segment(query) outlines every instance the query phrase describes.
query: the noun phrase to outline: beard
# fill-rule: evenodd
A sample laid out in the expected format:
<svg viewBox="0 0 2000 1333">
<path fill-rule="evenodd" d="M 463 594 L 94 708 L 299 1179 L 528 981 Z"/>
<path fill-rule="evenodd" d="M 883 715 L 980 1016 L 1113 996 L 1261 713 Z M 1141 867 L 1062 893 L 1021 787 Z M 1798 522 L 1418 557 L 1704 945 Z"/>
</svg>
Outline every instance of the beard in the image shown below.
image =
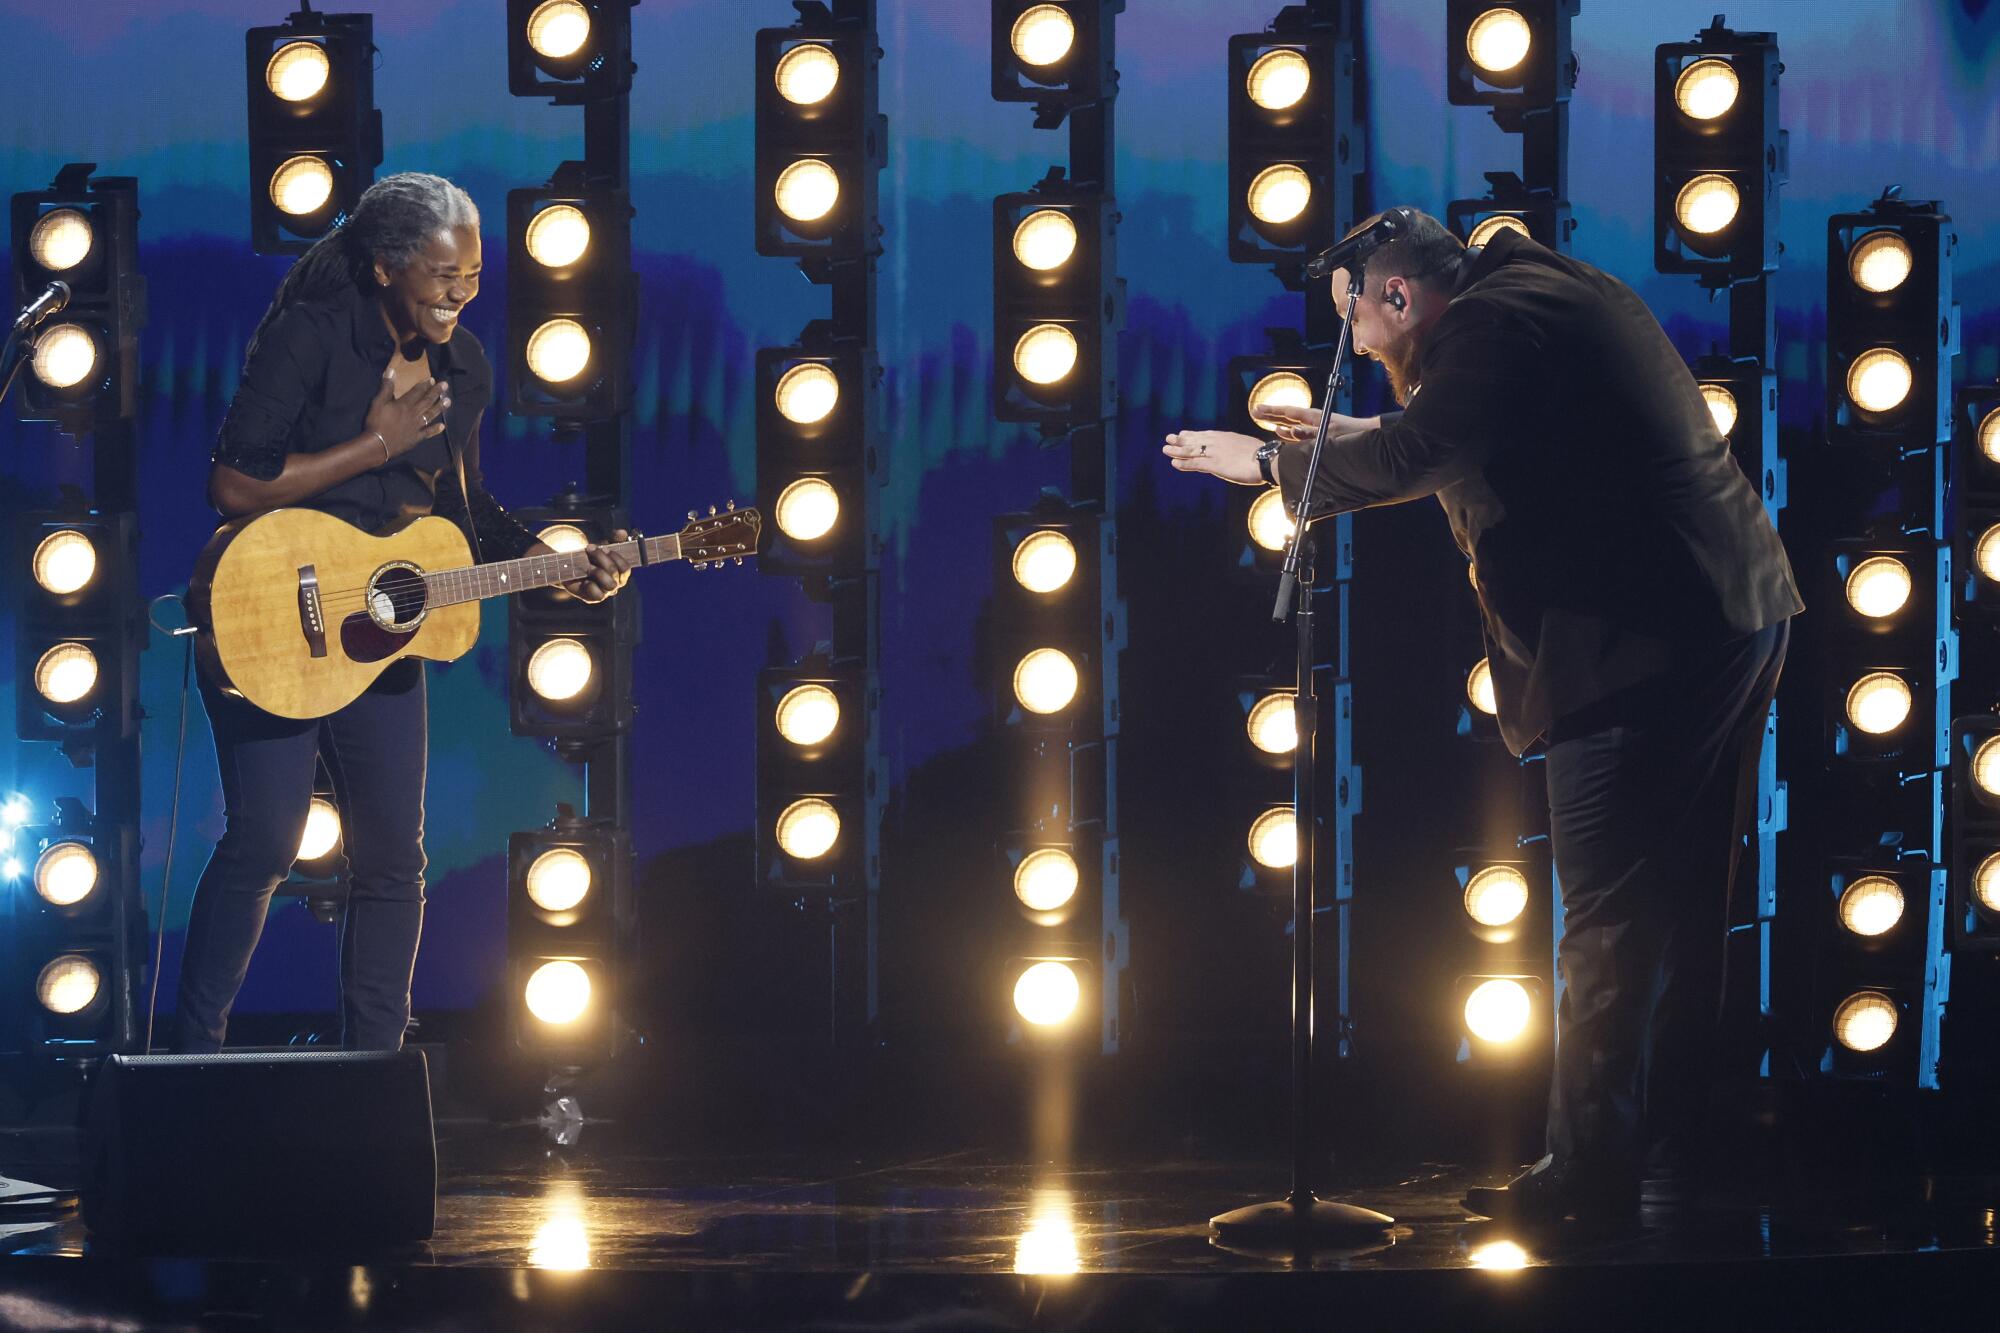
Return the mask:
<svg viewBox="0 0 2000 1333">
<path fill-rule="evenodd" d="M 1421 349 L 1416 338 L 1408 334 L 1404 334 L 1383 346 L 1369 349 L 1367 354 L 1380 362 L 1385 369 L 1392 395 L 1399 405 L 1407 406 L 1410 397 L 1419 384 L 1419 368 Z"/>
</svg>

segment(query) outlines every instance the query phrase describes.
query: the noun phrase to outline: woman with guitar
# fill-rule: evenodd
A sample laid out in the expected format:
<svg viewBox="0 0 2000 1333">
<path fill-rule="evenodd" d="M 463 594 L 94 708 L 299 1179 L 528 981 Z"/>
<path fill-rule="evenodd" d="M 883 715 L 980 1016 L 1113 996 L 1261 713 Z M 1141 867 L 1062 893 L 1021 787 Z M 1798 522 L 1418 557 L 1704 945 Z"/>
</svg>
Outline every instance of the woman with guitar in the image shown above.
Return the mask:
<svg viewBox="0 0 2000 1333">
<path fill-rule="evenodd" d="M 370 532 L 434 512 L 466 529 L 478 560 L 504 560 L 548 550 L 486 492 L 479 467 L 479 428 L 492 392 L 492 373 L 479 341 L 458 326 L 462 310 L 478 293 L 481 262 L 478 211 L 467 193 L 438 176 L 407 172 L 381 179 L 363 194 L 350 219 L 310 248 L 287 274 L 250 340 L 242 379 L 221 429 L 208 482 L 209 499 L 228 520 L 286 506 L 317 510 Z M 204 674 L 202 694 L 214 733 L 226 809 L 226 828 L 199 882 L 187 931 L 178 995 L 178 1045 L 183 1052 L 215 1051 L 262 929 L 271 894 L 293 865 L 307 819 L 317 762 L 324 755 L 342 814 L 350 887 L 338 944 L 343 1047 L 394 1051 L 403 1041 L 423 912 L 426 689 L 421 661 L 397 660 L 353 700 L 324 717 L 300 718 L 269 713 Z M 610 597 L 629 578 L 631 542 L 589 548 L 587 574 L 559 586 L 586 602 Z"/>
</svg>

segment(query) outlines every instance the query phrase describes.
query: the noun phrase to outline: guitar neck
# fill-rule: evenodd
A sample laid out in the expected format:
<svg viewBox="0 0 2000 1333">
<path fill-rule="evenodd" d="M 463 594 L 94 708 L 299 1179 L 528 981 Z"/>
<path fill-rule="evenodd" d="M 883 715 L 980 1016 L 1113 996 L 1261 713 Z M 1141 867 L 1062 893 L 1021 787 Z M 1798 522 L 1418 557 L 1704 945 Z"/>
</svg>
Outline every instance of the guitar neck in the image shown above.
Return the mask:
<svg viewBox="0 0 2000 1333">
<path fill-rule="evenodd" d="M 593 567 L 586 551 L 545 552 L 505 561 L 427 572 L 424 577 L 429 590 L 428 606 L 451 605 L 571 582 L 586 576 Z M 680 536 L 674 534 L 609 544 L 603 548 L 621 554 L 634 566 L 682 559 Z"/>
</svg>

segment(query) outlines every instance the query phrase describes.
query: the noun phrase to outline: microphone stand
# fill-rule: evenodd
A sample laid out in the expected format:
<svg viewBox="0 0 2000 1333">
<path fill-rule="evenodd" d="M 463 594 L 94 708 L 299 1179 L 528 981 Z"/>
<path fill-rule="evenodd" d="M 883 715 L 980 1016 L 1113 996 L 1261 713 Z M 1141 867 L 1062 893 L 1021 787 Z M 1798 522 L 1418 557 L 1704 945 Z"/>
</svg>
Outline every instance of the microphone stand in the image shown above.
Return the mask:
<svg viewBox="0 0 2000 1333">
<path fill-rule="evenodd" d="M 1345 319 L 1327 382 L 1325 402 L 1294 514 L 1295 529 L 1286 552 L 1272 621 L 1293 619 L 1296 629 L 1296 725 L 1299 743 L 1294 758 L 1295 835 L 1298 850 L 1293 869 L 1292 1124 L 1292 1189 L 1285 1199 L 1248 1205 L 1210 1218 L 1220 1241 L 1247 1241 L 1256 1245 L 1288 1244 L 1296 1251 L 1310 1250 L 1312 1243 L 1379 1235 L 1394 1226 L 1394 1218 L 1366 1207 L 1316 1198 L 1313 1188 L 1312 1074 L 1314 1023 L 1314 933 L 1316 916 L 1313 847 L 1316 828 L 1315 775 L 1318 710 L 1311 566 L 1301 569 L 1307 541 L 1309 507 L 1339 390 L 1348 382 L 1342 371 L 1351 341 L 1351 322 Z M 1359 296 L 1362 279 L 1358 266 L 1350 274 L 1348 311 Z"/>
<path fill-rule="evenodd" d="M 34 332 L 32 328 L 25 329 L 17 325 L 8 331 L 4 339 L 0 341 L 0 404 L 4 403 L 7 394 L 20 370 L 32 357 L 34 346 Z M 19 354 L 10 364 L 9 358 L 18 350 Z"/>
</svg>

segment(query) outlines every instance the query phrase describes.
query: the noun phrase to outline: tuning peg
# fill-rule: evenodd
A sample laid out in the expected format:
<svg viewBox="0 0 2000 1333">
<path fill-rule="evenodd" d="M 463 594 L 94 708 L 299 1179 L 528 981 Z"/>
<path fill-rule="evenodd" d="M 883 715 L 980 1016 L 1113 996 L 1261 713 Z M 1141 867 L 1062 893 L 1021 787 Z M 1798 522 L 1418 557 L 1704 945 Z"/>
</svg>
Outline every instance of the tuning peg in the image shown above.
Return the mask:
<svg viewBox="0 0 2000 1333">
<path fill-rule="evenodd" d="M 708 508 L 708 514 L 712 517 L 717 514 L 717 507 L 712 503 Z"/>
<path fill-rule="evenodd" d="M 738 556 L 734 558 L 734 563 L 739 567 L 743 565 L 744 561 L 743 556 Z"/>
<path fill-rule="evenodd" d="M 694 509 L 690 509 L 687 513 L 687 518 L 691 521 L 698 519 L 698 512 Z"/>
<path fill-rule="evenodd" d="M 727 511 L 733 512 L 736 508 L 736 502 L 732 499 L 726 501 L 725 507 Z"/>
<path fill-rule="evenodd" d="M 708 566 L 708 562 L 704 561 L 698 561 L 692 563 L 692 568 L 698 571 L 705 570 Z"/>
</svg>

